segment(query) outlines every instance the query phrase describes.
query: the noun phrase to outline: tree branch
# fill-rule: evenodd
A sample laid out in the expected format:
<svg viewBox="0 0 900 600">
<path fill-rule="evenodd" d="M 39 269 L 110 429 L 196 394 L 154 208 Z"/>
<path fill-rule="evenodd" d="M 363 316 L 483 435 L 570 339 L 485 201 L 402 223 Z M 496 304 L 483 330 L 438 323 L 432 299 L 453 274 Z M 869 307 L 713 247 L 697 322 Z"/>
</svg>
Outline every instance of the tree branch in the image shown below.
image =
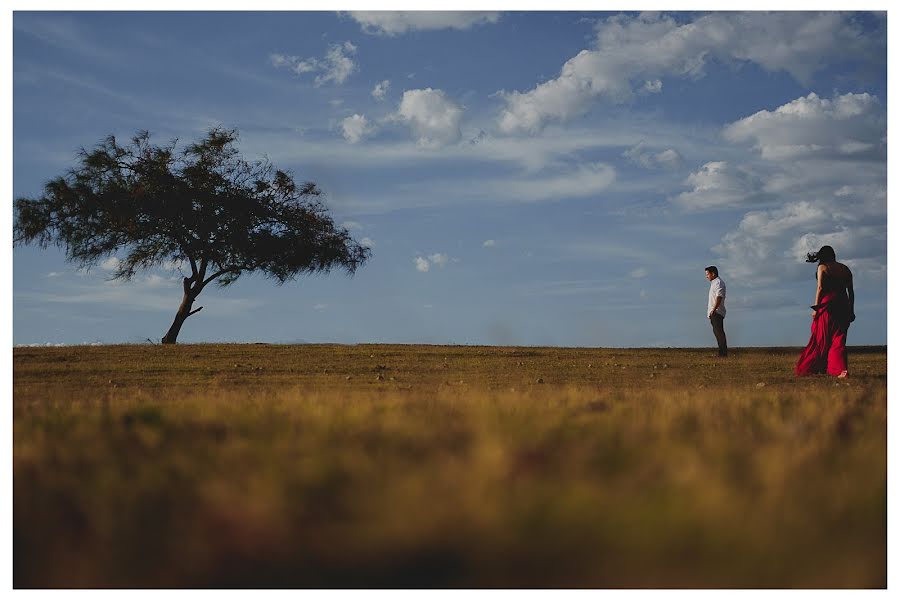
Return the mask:
<svg viewBox="0 0 900 600">
<path fill-rule="evenodd" d="M 199 279 L 198 274 L 198 269 L 195 261 L 193 257 L 189 256 L 188 255 L 188 259 L 189 259 L 192 272 L 192 275 L 195 280 Z"/>
<path fill-rule="evenodd" d="M 203 308 L 202 306 L 195 309 L 188 313 L 187 317 L 184 318 L 186 318 L 202 310 Z"/>
<path fill-rule="evenodd" d="M 219 271 L 213 274 L 204 280 L 203 280 L 201 284 L 201 288 L 206 286 L 210 282 L 222 275 L 229 272 L 238 272 L 242 269 L 236 268 L 228 268 Z"/>
</svg>

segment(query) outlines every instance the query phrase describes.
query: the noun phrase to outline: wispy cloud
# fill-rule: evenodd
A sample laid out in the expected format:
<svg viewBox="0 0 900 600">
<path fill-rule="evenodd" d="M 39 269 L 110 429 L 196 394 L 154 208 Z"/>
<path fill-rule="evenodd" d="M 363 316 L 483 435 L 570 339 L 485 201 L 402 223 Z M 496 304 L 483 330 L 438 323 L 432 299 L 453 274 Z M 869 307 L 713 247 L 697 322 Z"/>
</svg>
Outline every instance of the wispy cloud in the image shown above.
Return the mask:
<svg viewBox="0 0 900 600">
<path fill-rule="evenodd" d="M 370 95 L 378 101 L 382 101 L 385 100 L 388 91 L 390 87 L 390 80 L 384 80 L 375 85 Z"/>
<path fill-rule="evenodd" d="M 352 73 L 358 70 L 358 65 L 351 57 L 357 53 L 357 48 L 351 41 L 346 41 L 340 44 L 332 44 L 323 58 L 305 58 L 277 53 L 271 54 L 269 58 L 271 64 L 277 68 L 286 68 L 298 76 L 310 73 L 317 73 L 314 80 L 314 85 L 319 86 L 330 82 L 338 85 L 344 83 Z"/>
<path fill-rule="evenodd" d="M 673 199 L 674 203 L 688 210 L 705 210 L 726 208 L 750 204 L 761 199 L 764 185 L 762 178 L 755 174 L 750 168 L 742 166 L 733 166 L 724 161 L 713 161 L 705 164 L 697 171 L 690 174 L 684 183 L 693 189 L 678 195 Z"/>
<path fill-rule="evenodd" d="M 348 14 L 359 24 L 364 32 L 370 34 L 392 36 L 418 30 L 461 29 L 467 29 L 477 25 L 495 23 L 500 19 L 500 12 L 477 12 L 411 11 L 407 12 L 389 11 L 353 11 Z"/>
<path fill-rule="evenodd" d="M 93 60 L 105 64 L 123 64 L 126 60 L 120 52 L 113 51 L 109 48 L 97 43 L 98 37 L 95 32 L 91 31 L 67 15 L 40 13 L 17 12 L 14 16 L 13 23 L 13 32 L 20 32 L 70 53 L 80 54 Z"/>
<path fill-rule="evenodd" d="M 671 148 L 660 150 L 650 149 L 643 141 L 625 151 L 622 156 L 634 163 L 649 169 L 660 168 L 674 169 L 680 166 L 682 162 L 682 157 L 677 151 Z"/>
</svg>

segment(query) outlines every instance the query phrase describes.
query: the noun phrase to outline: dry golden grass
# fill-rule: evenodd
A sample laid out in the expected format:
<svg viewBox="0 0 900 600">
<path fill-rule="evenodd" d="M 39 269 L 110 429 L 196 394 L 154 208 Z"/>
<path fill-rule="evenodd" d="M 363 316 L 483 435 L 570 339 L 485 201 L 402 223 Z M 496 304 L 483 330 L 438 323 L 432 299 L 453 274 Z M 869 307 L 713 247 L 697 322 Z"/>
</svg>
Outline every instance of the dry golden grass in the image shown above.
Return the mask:
<svg viewBox="0 0 900 600">
<path fill-rule="evenodd" d="M 706 350 L 651 350 L 397 346 L 182 345 L 14 349 L 14 586 L 28 587 L 886 587 L 886 349 L 851 349 L 851 380 L 791 377 L 798 349 L 740 349 L 723 362 Z"/>
</svg>

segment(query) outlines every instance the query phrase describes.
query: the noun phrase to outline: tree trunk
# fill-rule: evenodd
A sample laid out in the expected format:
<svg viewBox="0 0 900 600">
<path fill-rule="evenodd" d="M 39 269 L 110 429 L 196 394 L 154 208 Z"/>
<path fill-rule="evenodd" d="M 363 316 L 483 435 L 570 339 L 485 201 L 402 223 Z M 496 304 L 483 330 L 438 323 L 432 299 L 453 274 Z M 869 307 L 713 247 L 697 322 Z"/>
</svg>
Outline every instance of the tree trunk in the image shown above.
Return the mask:
<svg viewBox="0 0 900 600">
<path fill-rule="evenodd" d="M 185 320 L 193 314 L 200 311 L 202 307 L 195 310 L 191 310 L 194 301 L 202 288 L 194 289 L 191 285 L 193 279 L 184 278 L 184 295 L 174 320 L 167 333 L 161 339 L 161 344 L 175 344 L 181 328 Z"/>
</svg>

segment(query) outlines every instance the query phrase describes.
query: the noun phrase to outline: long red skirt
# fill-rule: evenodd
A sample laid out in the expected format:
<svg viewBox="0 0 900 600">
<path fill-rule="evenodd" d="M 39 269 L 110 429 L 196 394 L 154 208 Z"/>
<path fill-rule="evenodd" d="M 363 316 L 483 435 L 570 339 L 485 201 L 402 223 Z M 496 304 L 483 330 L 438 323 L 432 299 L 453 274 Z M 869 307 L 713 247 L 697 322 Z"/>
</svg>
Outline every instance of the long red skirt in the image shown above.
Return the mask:
<svg viewBox="0 0 900 600">
<path fill-rule="evenodd" d="M 800 356 L 795 367 L 795 375 L 801 376 L 825 373 L 836 376 L 847 370 L 847 355 L 846 342 L 849 325 L 849 307 L 845 298 L 834 292 L 829 292 L 821 300 L 811 326 L 811 336 L 808 344 Z"/>
</svg>

